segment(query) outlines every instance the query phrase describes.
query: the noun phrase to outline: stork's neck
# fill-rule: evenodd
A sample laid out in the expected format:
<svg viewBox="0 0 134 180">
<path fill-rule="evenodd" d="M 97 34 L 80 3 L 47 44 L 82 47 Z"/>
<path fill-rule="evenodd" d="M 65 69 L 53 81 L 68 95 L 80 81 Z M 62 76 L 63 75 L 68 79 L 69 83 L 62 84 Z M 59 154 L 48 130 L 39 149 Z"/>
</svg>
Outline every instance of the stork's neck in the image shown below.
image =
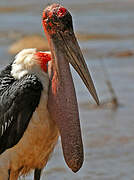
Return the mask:
<svg viewBox="0 0 134 180">
<path fill-rule="evenodd" d="M 39 60 L 38 58 L 40 58 L 35 54 L 37 54 L 36 49 L 25 49 L 27 50 L 22 50 L 16 57 L 12 65 L 11 71 L 11 75 L 17 80 L 18 80 L 24 77 L 25 75 L 30 74 L 34 74 L 38 77 L 41 82 L 43 86 L 47 91 L 49 83 L 48 73 L 47 73 L 43 70 Z"/>
</svg>

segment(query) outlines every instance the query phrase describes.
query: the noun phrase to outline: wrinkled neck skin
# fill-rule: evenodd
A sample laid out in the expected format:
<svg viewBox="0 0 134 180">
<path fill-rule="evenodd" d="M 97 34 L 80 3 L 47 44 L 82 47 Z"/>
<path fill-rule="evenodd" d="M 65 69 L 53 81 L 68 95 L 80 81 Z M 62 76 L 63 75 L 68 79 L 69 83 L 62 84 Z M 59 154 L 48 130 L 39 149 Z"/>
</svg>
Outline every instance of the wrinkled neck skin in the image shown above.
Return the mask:
<svg viewBox="0 0 134 180">
<path fill-rule="evenodd" d="M 51 41 L 52 62 L 50 77 L 50 82 L 48 100 L 48 109 L 50 113 L 51 118 L 55 121 L 58 127 L 61 137 L 63 152 L 65 160 L 67 164 L 74 172 L 78 171 L 81 166 L 82 166 L 83 160 L 83 147 L 82 142 L 80 125 L 79 118 L 78 108 L 75 90 L 67 58 L 64 53 L 64 50 L 62 46 L 62 41 L 61 44 L 57 43 L 55 47 Z"/>
</svg>

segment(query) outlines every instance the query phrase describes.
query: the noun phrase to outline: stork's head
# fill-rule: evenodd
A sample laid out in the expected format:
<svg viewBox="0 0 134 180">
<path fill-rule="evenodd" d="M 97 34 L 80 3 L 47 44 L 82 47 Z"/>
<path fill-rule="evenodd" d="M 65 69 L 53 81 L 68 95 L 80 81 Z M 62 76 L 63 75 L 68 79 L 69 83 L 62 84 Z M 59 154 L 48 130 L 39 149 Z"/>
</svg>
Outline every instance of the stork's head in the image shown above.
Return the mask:
<svg viewBox="0 0 134 180">
<path fill-rule="evenodd" d="M 12 65 L 12 69 L 11 74 L 12 74 L 14 78 L 19 79 L 25 75 L 29 73 L 33 73 L 38 74 L 40 72 L 47 73 L 47 65 L 49 60 L 50 62 L 51 58 L 51 53 L 48 51 L 44 52 L 38 51 L 35 49 L 23 49 L 23 50 L 19 52 L 16 56 L 14 61 Z"/>
<path fill-rule="evenodd" d="M 66 33 L 65 31 L 70 31 L 68 32 L 72 31 L 73 28 L 72 23 L 72 18 L 68 10 L 62 6 L 61 6 L 58 4 L 54 4 L 50 6 L 45 9 L 43 13 L 43 25 L 45 30 L 49 35 L 53 35 L 57 33 L 63 32 Z"/>
<path fill-rule="evenodd" d="M 99 100 L 93 83 L 86 64 L 79 46 L 75 36 L 74 34 L 72 22 L 72 17 L 68 10 L 62 6 L 58 4 L 53 4 L 49 6 L 43 11 L 43 13 L 42 20 L 45 33 L 46 33 L 48 40 L 50 44 L 51 51 L 53 59 L 57 60 L 54 58 L 56 49 L 59 48 L 64 52 L 64 54 L 67 58 L 67 59 L 72 65 L 78 73 L 82 79 L 89 91 L 95 100 L 97 104 L 99 104 Z"/>
<path fill-rule="evenodd" d="M 75 172 L 79 170 L 82 165 L 83 161 L 83 150 L 81 134 L 79 118 L 78 107 L 73 83 L 69 67 L 69 62 L 70 62 L 81 78 L 91 94 L 97 103 L 99 104 L 99 100 L 92 80 L 86 64 L 79 46 L 73 31 L 72 17 L 68 10 L 62 6 L 58 4 L 53 4 L 44 9 L 43 14 L 42 21 L 44 30 L 48 39 L 52 56 L 52 80 L 49 87 L 48 106 L 49 111 L 52 118 L 56 122 L 60 132 L 63 150 L 65 160 L 68 166 Z"/>
</svg>

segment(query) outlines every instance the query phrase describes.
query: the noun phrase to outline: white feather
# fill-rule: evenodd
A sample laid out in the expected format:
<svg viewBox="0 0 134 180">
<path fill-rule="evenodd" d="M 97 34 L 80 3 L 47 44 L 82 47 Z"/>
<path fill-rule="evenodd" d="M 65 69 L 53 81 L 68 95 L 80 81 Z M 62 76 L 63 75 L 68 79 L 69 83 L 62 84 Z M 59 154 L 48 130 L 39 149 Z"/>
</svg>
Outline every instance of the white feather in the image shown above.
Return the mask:
<svg viewBox="0 0 134 180">
<path fill-rule="evenodd" d="M 48 79 L 48 74 L 44 72 L 41 68 L 38 57 L 35 54 L 37 53 L 36 49 L 25 49 L 23 50 L 17 54 L 14 61 L 12 65 L 12 69 L 11 72 L 12 76 L 16 79 L 20 79 L 27 74 L 33 74 L 37 75 L 37 76 L 40 80 L 45 88 L 46 88 L 46 86 L 48 87 L 49 80 Z M 51 52 L 47 51 L 45 52 L 43 52 L 48 54 Z"/>
<path fill-rule="evenodd" d="M 6 130 L 8 123 L 6 121 L 4 127 L 5 129 Z"/>
</svg>

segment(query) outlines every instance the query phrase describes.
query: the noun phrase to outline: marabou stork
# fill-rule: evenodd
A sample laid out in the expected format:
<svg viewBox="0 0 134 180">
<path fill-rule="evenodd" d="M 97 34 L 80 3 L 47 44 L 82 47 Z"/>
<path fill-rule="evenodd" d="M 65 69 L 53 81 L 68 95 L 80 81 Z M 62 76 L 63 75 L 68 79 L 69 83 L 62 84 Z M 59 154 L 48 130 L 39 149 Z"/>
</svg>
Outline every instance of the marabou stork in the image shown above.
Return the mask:
<svg viewBox="0 0 134 180">
<path fill-rule="evenodd" d="M 78 109 L 75 91 L 69 66 L 69 61 L 82 79 L 91 94 L 97 103 L 99 104 L 99 102 L 94 85 L 73 31 L 72 18 L 67 9 L 58 4 L 52 4 L 43 11 L 42 23 L 50 46 L 51 54 L 48 52 L 37 52 L 36 49 L 26 49 L 22 51 L 16 56 L 15 60 L 2 71 L 0 75 L 0 154 L 0 180 L 17 180 L 20 175 L 28 173 L 30 170 L 35 169 L 34 178 L 36 180 L 40 179 L 41 170 L 46 164 L 50 154 L 53 150 L 59 135 L 61 136 L 62 147 L 65 160 L 69 168 L 71 168 L 73 172 L 77 172 L 83 164 L 83 149 L 80 126 Z M 47 71 L 47 63 L 52 57 L 51 65 L 48 66 L 48 74 Z"/>
</svg>

